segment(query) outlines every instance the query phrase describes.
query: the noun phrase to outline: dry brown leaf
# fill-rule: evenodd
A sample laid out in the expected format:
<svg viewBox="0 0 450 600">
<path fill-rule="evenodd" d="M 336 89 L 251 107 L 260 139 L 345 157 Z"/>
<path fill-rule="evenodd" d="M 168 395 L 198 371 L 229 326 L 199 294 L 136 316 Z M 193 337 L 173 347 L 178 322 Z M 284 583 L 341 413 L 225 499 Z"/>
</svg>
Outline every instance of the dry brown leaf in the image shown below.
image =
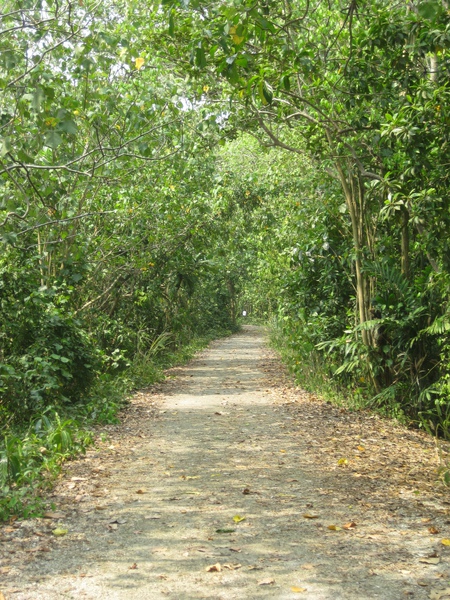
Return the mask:
<svg viewBox="0 0 450 600">
<path fill-rule="evenodd" d="M 6 599 L 3 593 L 1 591 L 0 593 L 0 600 L 6 600 Z"/>
<path fill-rule="evenodd" d="M 438 557 L 428 557 L 430 558 L 425 558 L 419 559 L 420 564 L 421 563 L 432 564 L 439 564 L 440 562 L 440 558 Z"/>
<path fill-rule="evenodd" d="M 222 567 L 220 563 L 216 563 L 216 564 L 206 567 L 206 571 L 209 572 L 220 572 L 222 571 Z"/>
<path fill-rule="evenodd" d="M 352 521 L 343 525 L 343 529 L 344 529 L 348 530 L 356 527 L 357 526 L 356 522 Z"/>
<path fill-rule="evenodd" d="M 242 565 L 240 564 L 224 564 L 223 567 L 224 568 L 231 570 L 236 570 L 240 568 L 241 568 Z"/>
<path fill-rule="evenodd" d="M 434 534 L 432 535 L 440 533 L 440 530 L 438 529 L 434 526 L 430 526 L 428 529 L 429 533 Z"/>
<path fill-rule="evenodd" d="M 342 529 L 341 527 L 334 525 L 329 525 L 328 528 L 329 530 L 336 531 L 341 531 Z"/>
<path fill-rule="evenodd" d="M 48 519 L 61 519 L 65 517 L 65 514 L 61 512 L 46 512 L 43 516 L 43 518 Z"/>
<path fill-rule="evenodd" d="M 302 518 L 311 519 L 316 519 L 320 517 L 318 516 L 320 515 L 307 513 L 302 515 L 304 517 Z"/>
<path fill-rule="evenodd" d="M 430 600 L 448 600 L 450 597 L 450 587 L 443 590 L 431 590 L 430 595 Z"/>
<path fill-rule="evenodd" d="M 292 588 L 291 586 L 291 591 L 296 593 L 300 593 L 308 591 L 307 590 L 306 588 L 296 587 L 298 586 L 293 586 Z"/>
<path fill-rule="evenodd" d="M 140 489 L 135 492 L 138 494 L 145 494 L 146 492 L 144 490 Z"/>
<path fill-rule="evenodd" d="M 134 570 L 138 568 L 137 563 L 132 563 L 134 564 L 129 567 L 130 570 Z"/>
<path fill-rule="evenodd" d="M 267 578 L 258 582 L 258 585 L 261 586 L 267 585 L 271 585 L 275 583 L 275 580 L 272 578 Z"/>
<path fill-rule="evenodd" d="M 360 445 L 360 446 L 357 447 L 357 448 L 360 452 L 364 452 L 365 451 L 365 447 L 364 447 Z"/>
</svg>

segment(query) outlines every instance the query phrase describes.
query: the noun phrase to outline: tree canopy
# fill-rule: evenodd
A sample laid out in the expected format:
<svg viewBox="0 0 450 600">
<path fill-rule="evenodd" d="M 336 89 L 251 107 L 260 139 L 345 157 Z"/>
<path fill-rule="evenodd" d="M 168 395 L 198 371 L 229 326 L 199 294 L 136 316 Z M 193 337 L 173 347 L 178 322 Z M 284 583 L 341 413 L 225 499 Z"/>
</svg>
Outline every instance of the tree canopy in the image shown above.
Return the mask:
<svg viewBox="0 0 450 600">
<path fill-rule="evenodd" d="M 449 82 L 450 12 L 445 0 L 398 2 L 392 0 L 262 1 L 207 2 L 192 0 L 140 3 L 133 1 L 7 0 L 0 18 L 0 228 L 0 415 L 4 421 L 26 419 L 50 406 L 73 406 L 85 402 L 99 378 L 129 372 L 140 358 L 182 345 L 200 333 L 235 329 L 241 310 L 273 325 L 291 365 L 304 386 L 332 385 L 360 405 L 370 405 L 447 435 L 450 415 L 449 216 Z"/>
</svg>

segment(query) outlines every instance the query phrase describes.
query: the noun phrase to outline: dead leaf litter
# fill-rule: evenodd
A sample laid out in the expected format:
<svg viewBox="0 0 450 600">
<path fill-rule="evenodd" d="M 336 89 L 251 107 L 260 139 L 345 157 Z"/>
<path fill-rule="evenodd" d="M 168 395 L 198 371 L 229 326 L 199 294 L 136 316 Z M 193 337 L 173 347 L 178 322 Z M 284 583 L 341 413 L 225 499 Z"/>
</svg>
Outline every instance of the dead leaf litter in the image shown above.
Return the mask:
<svg viewBox="0 0 450 600">
<path fill-rule="evenodd" d="M 448 455 L 449 444 L 436 445 L 431 438 L 370 413 L 352 412 L 329 404 L 293 385 L 274 353 L 263 346 L 263 329 L 247 325 L 241 333 L 215 342 L 186 366 L 170 369 L 165 382 L 134 395 L 119 424 L 104 428 L 108 438 L 79 459 L 68 464 L 48 500 L 53 506 L 42 518 L 11 522 L 0 528 L 0 597 L 7 600 L 114 599 L 137 600 L 171 598 L 229 600 L 246 598 L 285 599 L 301 596 L 318 600 L 404 599 L 445 600 L 450 597 L 450 501 L 447 489 L 439 481 L 439 468 Z"/>
</svg>

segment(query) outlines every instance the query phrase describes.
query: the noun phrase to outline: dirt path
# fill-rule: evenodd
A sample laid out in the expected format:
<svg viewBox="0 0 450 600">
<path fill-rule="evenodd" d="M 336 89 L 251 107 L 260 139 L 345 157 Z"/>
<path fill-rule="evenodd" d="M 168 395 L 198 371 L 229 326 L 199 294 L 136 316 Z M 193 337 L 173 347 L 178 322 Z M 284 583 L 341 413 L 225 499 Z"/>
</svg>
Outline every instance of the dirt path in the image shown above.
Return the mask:
<svg viewBox="0 0 450 600">
<path fill-rule="evenodd" d="M 211 600 L 307 598 L 317 600 L 409 599 L 450 599 L 450 549 L 440 541 L 450 537 L 449 504 L 446 491 L 436 487 L 436 456 L 433 440 L 367 414 L 354 414 L 332 407 L 289 385 L 275 356 L 263 347 L 262 330 L 248 326 L 242 333 L 216 343 L 158 388 L 137 394 L 121 427 L 112 427 L 109 441 L 68 467 L 54 494 L 55 512 L 47 517 L 4 527 L 1 534 L 0 589 L 7 600 L 106 599 L 207 599 Z M 60 538 L 50 534 L 57 526 L 69 532 Z"/>
</svg>

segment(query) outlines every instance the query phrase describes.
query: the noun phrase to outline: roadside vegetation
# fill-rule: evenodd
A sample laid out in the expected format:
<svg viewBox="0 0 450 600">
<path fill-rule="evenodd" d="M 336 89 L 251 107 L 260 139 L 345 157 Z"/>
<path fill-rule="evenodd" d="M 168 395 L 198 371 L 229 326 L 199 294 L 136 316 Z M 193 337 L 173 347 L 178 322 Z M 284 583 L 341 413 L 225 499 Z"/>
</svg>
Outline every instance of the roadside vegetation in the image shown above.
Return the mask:
<svg viewBox="0 0 450 600">
<path fill-rule="evenodd" d="M 64 0 L 7 1 L 0 19 L 0 232 L 0 489 L 0 516 L 25 516 L 40 508 L 36 489 L 50 482 L 64 461 L 91 444 L 94 423 L 113 421 L 130 390 L 151 384 L 161 376 L 161 370 L 206 340 L 235 330 L 242 309 L 259 322 L 270 322 L 276 344 L 301 384 L 357 407 L 370 407 L 437 436 L 450 437 L 450 402 L 449 91 L 450 15 L 446 0 L 351 2 L 187 2 L 139 3 L 129 0 L 74 3 Z"/>
</svg>

